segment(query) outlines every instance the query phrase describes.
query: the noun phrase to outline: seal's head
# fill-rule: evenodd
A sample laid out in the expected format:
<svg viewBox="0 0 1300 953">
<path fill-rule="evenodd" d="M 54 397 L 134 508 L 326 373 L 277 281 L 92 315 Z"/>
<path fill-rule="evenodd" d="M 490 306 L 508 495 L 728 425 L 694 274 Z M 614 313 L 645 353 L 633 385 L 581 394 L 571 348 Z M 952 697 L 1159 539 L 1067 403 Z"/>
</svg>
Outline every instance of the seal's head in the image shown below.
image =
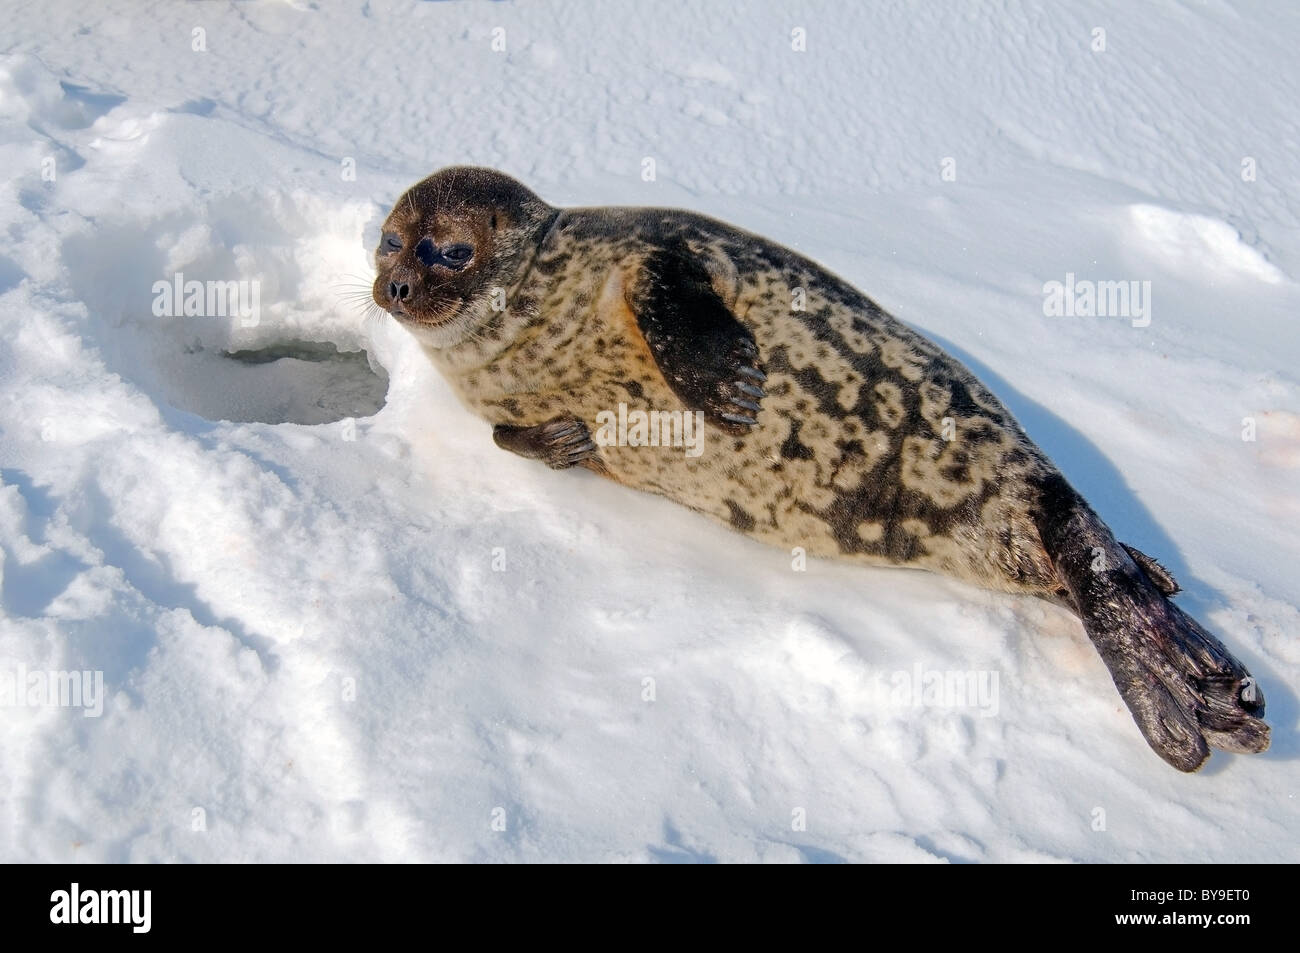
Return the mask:
<svg viewBox="0 0 1300 953">
<path fill-rule="evenodd" d="M 452 167 L 437 171 L 402 195 L 385 221 L 375 259 L 377 275 L 372 288 L 372 299 L 424 342 L 435 347 L 450 347 L 472 334 L 476 325 L 491 316 L 493 295 L 504 296 L 534 249 L 542 231 L 557 212 L 523 185 L 495 170 L 472 167 Z"/>
</svg>

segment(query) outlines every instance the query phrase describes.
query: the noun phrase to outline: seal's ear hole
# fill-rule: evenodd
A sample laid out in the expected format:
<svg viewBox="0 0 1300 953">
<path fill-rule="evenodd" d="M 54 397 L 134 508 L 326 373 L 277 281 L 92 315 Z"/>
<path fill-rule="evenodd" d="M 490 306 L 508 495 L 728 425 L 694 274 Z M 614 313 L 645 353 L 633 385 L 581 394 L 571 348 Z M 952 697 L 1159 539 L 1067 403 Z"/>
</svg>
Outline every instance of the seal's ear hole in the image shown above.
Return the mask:
<svg viewBox="0 0 1300 953">
<path fill-rule="evenodd" d="M 497 217 L 495 213 L 493 213 L 490 222 L 490 226 L 493 230 L 497 230 Z"/>
</svg>

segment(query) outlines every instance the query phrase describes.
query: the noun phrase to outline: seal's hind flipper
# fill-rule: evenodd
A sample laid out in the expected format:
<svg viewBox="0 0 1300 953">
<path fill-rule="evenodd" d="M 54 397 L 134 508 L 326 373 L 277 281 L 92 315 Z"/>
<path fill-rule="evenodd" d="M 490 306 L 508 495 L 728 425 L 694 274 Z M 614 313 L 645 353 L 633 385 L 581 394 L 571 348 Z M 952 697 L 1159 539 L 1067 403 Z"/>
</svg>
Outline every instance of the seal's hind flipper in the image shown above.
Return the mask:
<svg viewBox="0 0 1300 953">
<path fill-rule="evenodd" d="M 1171 596 L 1181 591 L 1181 587 L 1170 572 L 1154 558 L 1127 544 L 1121 542 L 1121 545 L 1147 576 L 1165 596 Z"/>
<path fill-rule="evenodd" d="M 646 258 L 626 300 L 668 386 L 689 411 L 703 411 L 708 422 L 731 434 L 744 434 L 756 425 L 766 377 L 760 366 L 760 358 L 753 334 L 734 315 L 714 286 L 714 278 L 706 262 L 682 242 L 658 248 Z"/>
<path fill-rule="evenodd" d="M 1239 753 L 1261 752 L 1269 747 L 1270 729 L 1261 719 L 1266 709 L 1263 694 L 1245 666 L 1232 655 L 1220 641 L 1170 601 L 1164 590 L 1173 577 L 1138 562 L 1062 477 L 1054 475 L 1041 482 L 1042 497 L 1035 517 L 1044 546 L 1069 594 L 1087 633 L 1107 666 L 1120 693 L 1149 745 L 1178 770 L 1195 771 L 1208 759 L 1210 746 Z"/>
<path fill-rule="evenodd" d="M 574 417 L 559 417 L 542 424 L 533 426 L 521 426 L 498 424 L 493 426 L 493 437 L 498 446 L 524 457 L 541 460 L 553 469 L 565 469 L 581 465 L 597 470 L 601 468 L 597 448 L 586 425 Z"/>
</svg>

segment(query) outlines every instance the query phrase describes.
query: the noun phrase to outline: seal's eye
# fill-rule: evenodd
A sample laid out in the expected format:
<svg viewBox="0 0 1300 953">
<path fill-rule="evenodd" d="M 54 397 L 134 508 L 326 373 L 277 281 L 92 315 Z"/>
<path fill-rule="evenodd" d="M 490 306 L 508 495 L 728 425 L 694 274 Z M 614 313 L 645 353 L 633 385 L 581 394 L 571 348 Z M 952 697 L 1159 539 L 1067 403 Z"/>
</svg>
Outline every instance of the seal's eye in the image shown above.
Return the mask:
<svg viewBox="0 0 1300 953">
<path fill-rule="evenodd" d="M 467 244 L 454 244 L 440 250 L 429 237 L 421 239 L 415 247 L 415 255 L 418 261 L 427 267 L 438 265 L 454 269 L 460 269 L 473 256 L 473 248 Z"/>
<path fill-rule="evenodd" d="M 381 253 L 388 254 L 401 250 L 402 246 L 402 242 L 399 236 L 394 233 L 384 233 L 381 244 Z"/>
</svg>

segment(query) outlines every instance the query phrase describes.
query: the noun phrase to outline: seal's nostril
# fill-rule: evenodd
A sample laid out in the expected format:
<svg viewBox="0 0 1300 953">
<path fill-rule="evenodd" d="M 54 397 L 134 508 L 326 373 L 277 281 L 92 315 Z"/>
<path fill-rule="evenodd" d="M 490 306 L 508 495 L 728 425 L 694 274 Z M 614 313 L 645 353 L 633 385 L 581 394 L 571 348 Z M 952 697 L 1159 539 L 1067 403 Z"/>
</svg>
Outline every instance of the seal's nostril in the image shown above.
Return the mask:
<svg viewBox="0 0 1300 953">
<path fill-rule="evenodd" d="M 388 286 L 388 294 L 391 300 L 396 301 L 406 300 L 410 293 L 410 288 L 408 283 L 404 283 L 390 282 Z"/>
</svg>

